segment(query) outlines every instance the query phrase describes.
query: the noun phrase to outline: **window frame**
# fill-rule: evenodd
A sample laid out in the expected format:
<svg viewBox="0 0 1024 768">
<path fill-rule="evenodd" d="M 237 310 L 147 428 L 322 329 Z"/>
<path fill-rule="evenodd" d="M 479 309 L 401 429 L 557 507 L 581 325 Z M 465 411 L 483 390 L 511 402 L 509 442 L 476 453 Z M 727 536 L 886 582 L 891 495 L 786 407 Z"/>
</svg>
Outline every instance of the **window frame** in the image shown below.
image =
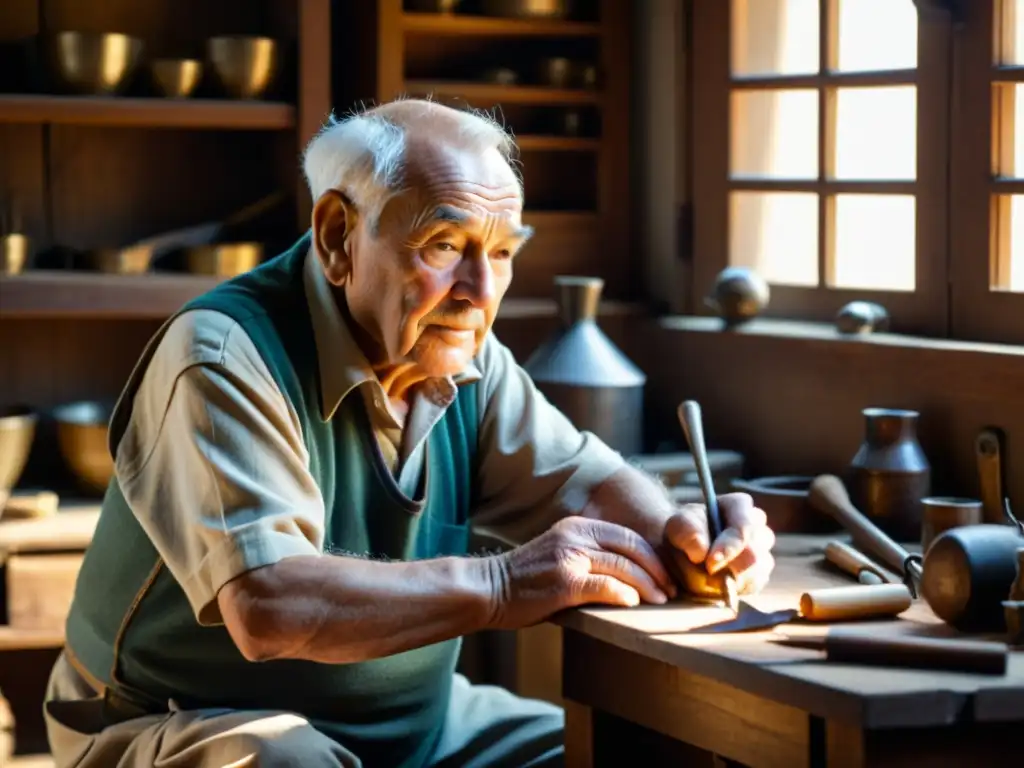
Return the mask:
<svg viewBox="0 0 1024 768">
<path fill-rule="evenodd" d="M 890 311 L 893 331 L 924 336 L 948 336 L 950 315 L 948 277 L 950 193 L 950 113 L 952 98 L 950 71 L 953 62 L 952 23 L 948 12 L 921 12 L 918 27 L 918 68 L 893 72 L 835 73 L 830 60 L 835 50 L 837 0 L 820 0 L 819 74 L 736 78 L 731 75 L 732 0 L 692 0 L 690 19 L 691 192 L 693 231 L 691 306 L 697 314 L 711 314 L 703 300 L 719 272 L 729 264 L 729 191 L 734 190 L 781 191 L 812 191 L 819 194 L 819 287 L 771 286 L 771 300 L 764 316 L 831 322 L 842 305 L 854 300 L 877 301 Z M 916 194 L 916 286 L 912 293 L 824 287 L 830 261 L 828 232 L 834 209 L 830 196 L 839 193 L 900 193 L 910 189 Z M 832 89 L 838 86 L 871 86 L 913 84 L 917 87 L 917 172 L 915 181 L 836 181 L 826 178 L 832 150 L 826 145 L 833 108 Z M 782 88 L 815 86 L 819 93 L 819 175 L 817 181 L 730 180 L 730 101 L 734 88 Z"/>
<path fill-rule="evenodd" d="M 962 22 L 957 31 L 955 46 L 956 65 L 953 71 L 953 108 L 951 112 L 951 232 L 952 254 L 950 266 L 952 335 L 960 339 L 984 342 L 1024 344 L 1024 294 L 990 289 L 993 273 L 1007 256 L 992 258 L 999 247 L 999 194 L 1024 194 L 1024 169 L 1015 169 L 1018 177 L 1011 179 L 997 177 L 997 157 L 1004 139 L 996 111 L 1007 104 L 994 98 L 995 82 L 1024 83 L 1024 65 L 1003 66 L 998 63 L 995 40 L 999 13 L 1008 12 L 1006 3 L 990 1 L 962 3 Z"/>
</svg>

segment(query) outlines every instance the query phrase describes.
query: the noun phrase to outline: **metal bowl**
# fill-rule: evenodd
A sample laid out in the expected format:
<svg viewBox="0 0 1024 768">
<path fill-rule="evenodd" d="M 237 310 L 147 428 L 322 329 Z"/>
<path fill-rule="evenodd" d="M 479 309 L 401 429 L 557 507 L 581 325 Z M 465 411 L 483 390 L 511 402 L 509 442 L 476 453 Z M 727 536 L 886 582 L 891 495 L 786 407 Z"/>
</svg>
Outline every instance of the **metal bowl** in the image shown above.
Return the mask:
<svg viewBox="0 0 1024 768">
<path fill-rule="evenodd" d="M 79 258 L 84 269 L 113 274 L 142 274 L 149 270 L 153 255 L 153 249 L 149 247 L 131 247 L 118 249 L 99 249 L 82 253 Z"/>
<path fill-rule="evenodd" d="M 451 14 L 456 11 L 462 0 L 408 0 L 407 7 L 409 11 L 428 13 Z"/>
<path fill-rule="evenodd" d="M 159 93 L 166 97 L 173 98 L 187 98 L 196 90 L 202 78 L 203 68 L 202 62 L 191 59 L 163 59 L 153 61 L 149 67 L 154 85 Z"/>
<path fill-rule="evenodd" d="M 11 275 L 20 273 L 24 268 L 29 258 L 30 242 L 26 235 L 17 233 L 11 233 L 0 238 L 0 274 L 6 274 Z"/>
<path fill-rule="evenodd" d="M 62 457 L 75 477 L 86 490 L 99 494 L 103 493 L 114 474 L 114 462 L 108 448 L 108 426 L 113 410 L 113 403 L 105 401 L 78 401 L 54 408 L 53 416 L 56 423 L 59 448 Z"/>
<path fill-rule="evenodd" d="M 542 18 L 557 19 L 566 18 L 570 12 L 570 0 L 481 0 L 481 11 L 484 15 L 511 18 Z"/>
<path fill-rule="evenodd" d="M 208 39 L 208 55 L 216 78 L 229 96 L 240 99 L 256 99 L 261 97 L 271 85 L 276 74 L 279 60 L 277 42 L 271 39 L 262 37 L 222 36 Z"/>
<path fill-rule="evenodd" d="M 208 275 L 222 277 L 233 277 L 251 270 L 259 264 L 263 255 L 263 246 L 259 243 L 226 243 L 213 245 L 197 246 L 186 250 L 186 270 L 194 274 Z"/>
<path fill-rule="evenodd" d="M 30 408 L 21 406 L 0 407 L 0 495 L 15 487 L 22 474 L 29 455 L 36 431 L 37 416 Z"/>
<path fill-rule="evenodd" d="M 126 85 L 138 66 L 144 44 L 137 38 L 115 33 L 95 33 L 72 31 L 65 31 L 46 38 L 47 55 L 52 75 L 62 87 L 83 95 L 101 95 L 117 93 Z"/>
</svg>

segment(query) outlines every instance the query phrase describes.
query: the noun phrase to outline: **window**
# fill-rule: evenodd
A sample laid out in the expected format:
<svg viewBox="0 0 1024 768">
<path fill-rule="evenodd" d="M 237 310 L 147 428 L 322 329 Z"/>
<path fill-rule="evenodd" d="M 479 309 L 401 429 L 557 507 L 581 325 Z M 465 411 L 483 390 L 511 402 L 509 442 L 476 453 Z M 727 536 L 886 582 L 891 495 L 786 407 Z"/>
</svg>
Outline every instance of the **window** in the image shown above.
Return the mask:
<svg viewBox="0 0 1024 768">
<path fill-rule="evenodd" d="M 952 123 L 951 213 L 952 233 L 951 250 L 952 328 L 957 337 L 1024 344 L 1024 0 L 989 0 L 964 4 L 964 25 L 957 35 L 958 66 L 954 71 Z"/>
<path fill-rule="evenodd" d="M 1024 0 L 980 0 L 963 4 L 963 18 L 953 18 L 952 0 L 693 0 L 691 22 L 692 189 L 694 230 L 693 292 L 703 295 L 721 269 L 730 264 L 754 267 L 773 285 L 768 315 L 830 321 L 842 305 L 857 298 L 880 302 L 889 310 L 899 332 L 1024 343 L 1024 314 L 1014 323 L 1013 310 L 1024 310 L 1024 60 Z M 1014 118 L 1020 111 L 1021 136 L 1017 139 Z"/>
</svg>

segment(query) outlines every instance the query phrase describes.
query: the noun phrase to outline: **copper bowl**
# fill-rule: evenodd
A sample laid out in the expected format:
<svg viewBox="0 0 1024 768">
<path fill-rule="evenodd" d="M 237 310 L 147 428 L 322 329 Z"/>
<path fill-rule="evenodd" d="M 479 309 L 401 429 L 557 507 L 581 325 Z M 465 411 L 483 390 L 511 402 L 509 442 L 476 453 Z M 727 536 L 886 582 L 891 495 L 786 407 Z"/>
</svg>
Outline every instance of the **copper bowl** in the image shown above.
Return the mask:
<svg viewBox="0 0 1024 768">
<path fill-rule="evenodd" d="M 158 92 L 165 97 L 172 98 L 187 98 L 196 90 L 202 78 L 203 68 L 202 62 L 190 59 L 162 59 L 151 62 L 150 69 L 153 82 Z"/>
<path fill-rule="evenodd" d="M 258 243 L 224 243 L 222 244 L 197 246 L 186 250 L 186 271 L 196 274 L 221 277 L 233 277 L 244 273 L 256 267 L 263 258 L 263 245 Z"/>
<path fill-rule="evenodd" d="M 226 93 L 231 97 L 239 99 L 257 99 L 264 95 L 272 84 L 277 71 L 279 60 L 277 43 L 268 37 L 221 36 L 207 40 L 208 54 L 215 76 Z"/>
<path fill-rule="evenodd" d="M 0 407 L 0 496 L 16 486 L 25 467 L 35 435 L 37 420 L 37 416 L 31 408 L 20 406 Z"/>
<path fill-rule="evenodd" d="M 53 416 L 57 426 L 58 443 L 61 455 L 78 482 L 87 490 L 97 494 L 104 493 L 114 473 L 114 462 L 108 447 L 108 425 L 113 412 L 113 403 L 102 401 L 78 401 L 54 408 Z"/>
<path fill-rule="evenodd" d="M 117 93 L 125 87 L 137 68 L 144 45 L 140 39 L 117 33 L 95 33 L 75 31 L 64 31 L 45 38 L 46 52 L 52 75 L 62 87 L 82 95 L 107 95 Z"/>
</svg>

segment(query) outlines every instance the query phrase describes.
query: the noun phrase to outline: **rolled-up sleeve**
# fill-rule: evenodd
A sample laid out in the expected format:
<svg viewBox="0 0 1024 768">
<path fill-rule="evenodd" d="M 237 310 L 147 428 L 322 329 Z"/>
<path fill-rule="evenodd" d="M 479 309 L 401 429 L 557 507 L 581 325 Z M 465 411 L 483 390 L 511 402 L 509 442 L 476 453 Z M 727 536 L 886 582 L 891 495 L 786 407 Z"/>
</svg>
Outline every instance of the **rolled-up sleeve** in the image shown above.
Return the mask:
<svg viewBox="0 0 1024 768">
<path fill-rule="evenodd" d="M 292 556 L 320 554 L 323 542 L 324 510 L 321 493 L 311 475 L 297 415 L 282 394 L 248 336 L 232 320 L 215 312 L 201 311 L 183 315 L 172 323 L 157 349 L 133 401 L 131 416 L 116 452 L 115 470 L 125 498 L 167 567 L 183 589 L 200 624 L 218 624 L 221 620 L 215 597 L 223 585 L 242 574 Z"/>
<path fill-rule="evenodd" d="M 478 499 L 473 515 L 474 527 L 482 532 L 513 544 L 527 541 L 545 530 L 562 517 L 580 513 L 586 505 L 594 489 L 625 465 L 623 457 L 591 433 L 579 430 L 538 390 L 525 370 L 517 364 L 511 352 L 493 336 L 489 336 L 476 361 L 482 375 L 478 389 L 480 411 Z"/>
</svg>

